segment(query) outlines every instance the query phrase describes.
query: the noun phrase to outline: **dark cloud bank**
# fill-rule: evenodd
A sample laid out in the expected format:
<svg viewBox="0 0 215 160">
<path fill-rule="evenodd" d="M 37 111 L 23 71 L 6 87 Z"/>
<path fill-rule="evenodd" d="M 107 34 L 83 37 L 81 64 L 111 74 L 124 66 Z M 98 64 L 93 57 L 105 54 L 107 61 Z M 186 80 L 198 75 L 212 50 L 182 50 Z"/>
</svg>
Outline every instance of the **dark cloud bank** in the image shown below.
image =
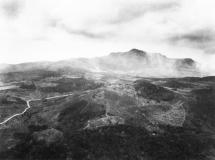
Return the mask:
<svg viewBox="0 0 215 160">
<path fill-rule="evenodd" d="M 10 1 L 5 1 L 2 5 L 1 7 L 3 10 L 6 16 L 10 18 L 14 18 L 18 16 L 20 13 L 23 6 L 22 2 L 17 0 L 8 0 Z"/>
<path fill-rule="evenodd" d="M 188 33 L 175 35 L 169 38 L 168 40 L 173 44 L 177 44 L 187 45 L 187 46 L 196 48 L 201 49 L 206 53 L 213 54 L 215 54 L 215 31 L 211 29 L 202 29 L 200 30 L 196 30 Z"/>
</svg>

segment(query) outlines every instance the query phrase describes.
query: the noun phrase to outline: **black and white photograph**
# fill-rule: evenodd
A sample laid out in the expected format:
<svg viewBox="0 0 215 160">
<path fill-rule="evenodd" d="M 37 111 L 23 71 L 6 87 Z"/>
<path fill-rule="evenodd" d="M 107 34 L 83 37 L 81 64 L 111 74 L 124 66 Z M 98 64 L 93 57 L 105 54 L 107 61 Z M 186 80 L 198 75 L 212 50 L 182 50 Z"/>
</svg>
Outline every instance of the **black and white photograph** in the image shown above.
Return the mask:
<svg viewBox="0 0 215 160">
<path fill-rule="evenodd" d="M 215 160 L 215 1 L 211 0 L 0 0 L 0 160 Z"/>
</svg>

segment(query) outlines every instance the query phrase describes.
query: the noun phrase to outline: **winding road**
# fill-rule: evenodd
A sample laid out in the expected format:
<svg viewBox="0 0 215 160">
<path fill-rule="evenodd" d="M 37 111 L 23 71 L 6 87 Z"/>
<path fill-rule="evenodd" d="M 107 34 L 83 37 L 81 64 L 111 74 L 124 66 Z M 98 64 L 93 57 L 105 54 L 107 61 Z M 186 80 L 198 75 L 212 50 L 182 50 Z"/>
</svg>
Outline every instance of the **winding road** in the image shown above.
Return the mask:
<svg viewBox="0 0 215 160">
<path fill-rule="evenodd" d="M 27 110 L 31 108 L 30 103 L 30 102 L 34 101 L 47 100 L 58 98 L 66 97 L 69 96 L 73 95 L 73 93 L 69 93 L 71 94 L 61 95 L 56 96 L 40 99 L 35 99 L 29 100 L 25 100 L 26 102 L 27 108 L 24 109 L 21 113 L 17 113 L 8 118 L 1 122 L 0 121 L 0 125 L 4 125 L 5 124 L 12 119 L 18 116 L 20 116 L 24 114 Z"/>
</svg>

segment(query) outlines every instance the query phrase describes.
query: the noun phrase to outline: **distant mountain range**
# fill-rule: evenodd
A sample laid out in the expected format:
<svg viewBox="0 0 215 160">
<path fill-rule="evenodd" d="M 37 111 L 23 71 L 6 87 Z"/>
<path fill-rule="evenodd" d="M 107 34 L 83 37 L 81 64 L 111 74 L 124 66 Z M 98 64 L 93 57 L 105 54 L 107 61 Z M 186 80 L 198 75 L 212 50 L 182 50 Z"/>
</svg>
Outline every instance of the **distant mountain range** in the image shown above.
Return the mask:
<svg viewBox="0 0 215 160">
<path fill-rule="evenodd" d="M 177 59 L 169 58 L 159 53 L 148 53 L 144 51 L 137 49 L 132 49 L 126 52 L 115 52 L 111 53 L 107 56 L 100 57 L 88 59 L 86 58 L 81 58 L 65 60 L 54 62 L 39 62 L 25 63 L 10 65 L 4 65 L 0 66 L 2 72 L 6 73 L 7 72 L 15 72 L 35 70 L 35 69 L 40 70 L 63 71 L 77 70 L 81 71 L 92 72 L 103 72 L 121 74 L 126 74 L 138 76 L 151 77 L 171 77 L 202 76 L 198 68 L 198 64 L 193 59 L 187 58 L 181 59 Z"/>
</svg>

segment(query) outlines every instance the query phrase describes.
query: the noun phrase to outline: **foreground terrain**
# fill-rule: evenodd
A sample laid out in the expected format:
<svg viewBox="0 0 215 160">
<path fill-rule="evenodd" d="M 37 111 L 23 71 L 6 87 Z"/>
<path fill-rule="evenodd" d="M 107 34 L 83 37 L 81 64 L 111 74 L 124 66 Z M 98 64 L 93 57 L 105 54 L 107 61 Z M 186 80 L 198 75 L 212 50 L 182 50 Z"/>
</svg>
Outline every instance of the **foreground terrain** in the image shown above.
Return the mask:
<svg viewBox="0 0 215 160">
<path fill-rule="evenodd" d="M 0 159 L 23 159 L 57 159 L 92 160 L 96 159 L 101 160 L 121 160 L 119 159 L 137 160 L 211 160 L 215 159 L 215 141 L 214 137 L 215 129 L 215 77 L 193 78 L 146 78 L 124 75 L 107 74 L 86 72 L 85 74 L 79 72 L 67 74 L 58 72 L 35 71 L 27 80 L 24 80 L 25 73 L 19 73 L 20 79 L 10 74 L 4 84 L 8 86 L 10 84 L 16 87 L 7 88 L 0 91 L 1 99 L 0 118 L 1 122 L 0 127 Z"/>
</svg>

